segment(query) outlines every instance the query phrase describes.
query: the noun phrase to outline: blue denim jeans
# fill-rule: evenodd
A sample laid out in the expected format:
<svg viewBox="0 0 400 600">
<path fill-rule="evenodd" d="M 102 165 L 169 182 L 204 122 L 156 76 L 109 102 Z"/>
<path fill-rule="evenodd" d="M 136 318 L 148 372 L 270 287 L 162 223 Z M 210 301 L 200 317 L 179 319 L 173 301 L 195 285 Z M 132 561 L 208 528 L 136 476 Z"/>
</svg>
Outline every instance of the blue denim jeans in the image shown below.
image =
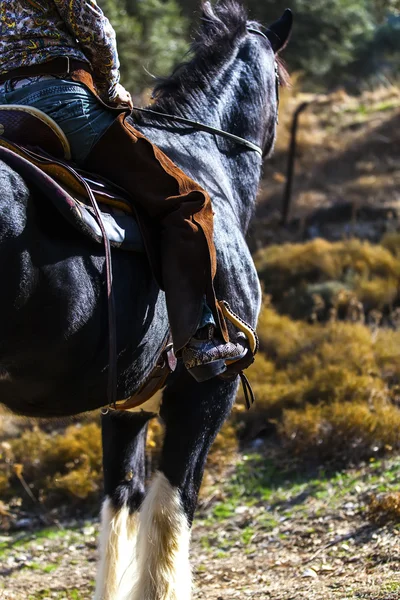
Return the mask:
<svg viewBox="0 0 400 600">
<path fill-rule="evenodd" d="M 13 81 L 8 81 L 0 88 L 0 104 L 21 104 L 33 106 L 50 116 L 60 127 L 66 135 L 71 147 L 72 158 L 78 165 L 83 162 L 96 142 L 115 119 L 115 114 L 101 105 L 95 97 L 84 85 L 73 81 L 56 78 L 38 82 L 19 89 L 13 89 Z"/>
</svg>

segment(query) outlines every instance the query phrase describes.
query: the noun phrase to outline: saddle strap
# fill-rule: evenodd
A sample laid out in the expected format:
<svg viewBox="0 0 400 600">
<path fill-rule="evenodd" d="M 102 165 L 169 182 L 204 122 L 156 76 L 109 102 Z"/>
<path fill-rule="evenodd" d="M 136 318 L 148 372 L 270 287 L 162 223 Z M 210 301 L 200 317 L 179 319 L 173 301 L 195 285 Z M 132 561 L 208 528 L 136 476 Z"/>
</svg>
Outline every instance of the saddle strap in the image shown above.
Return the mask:
<svg viewBox="0 0 400 600">
<path fill-rule="evenodd" d="M 76 178 L 80 178 L 81 182 L 85 189 L 92 207 L 103 238 L 105 255 L 105 268 L 108 312 L 108 336 L 109 356 L 107 397 L 110 405 L 115 405 L 117 400 L 117 351 L 116 328 L 116 315 L 113 288 L 112 259 L 110 241 L 106 232 L 99 207 L 94 195 L 90 187 L 84 179 L 70 166 L 70 171 Z"/>
<path fill-rule="evenodd" d="M 255 396 L 253 390 L 249 381 L 246 375 L 245 375 L 242 370 L 239 374 L 241 381 L 247 410 L 251 409 L 251 405 L 255 402 Z"/>
<path fill-rule="evenodd" d="M 147 378 L 136 393 L 127 399 L 121 400 L 117 400 L 114 404 L 109 406 L 106 410 L 113 410 L 128 411 L 136 408 L 146 402 L 165 386 L 168 376 L 176 369 L 177 361 L 173 351 L 173 346 L 169 337 L 163 349 L 157 362 Z"/>
<path fill-rule="evenodd" d="M 63 165 L 75 179 L 79 181 L 84 188 L 94 212 L 97 223 L 101 231 L 104 246 L 105 258 L 105 270 L 106 284 L 108 315 L 108 337 L 109 355 L 107 396 L 110 405 L 115 405 L 117 400 L 117 350 L 116 327 L 116 315 L 113 288 L 112 258 L 110 241 L 108 237 L 97 201 L 92 190 L 83 177 L 70 165 Z"/>
</svg>

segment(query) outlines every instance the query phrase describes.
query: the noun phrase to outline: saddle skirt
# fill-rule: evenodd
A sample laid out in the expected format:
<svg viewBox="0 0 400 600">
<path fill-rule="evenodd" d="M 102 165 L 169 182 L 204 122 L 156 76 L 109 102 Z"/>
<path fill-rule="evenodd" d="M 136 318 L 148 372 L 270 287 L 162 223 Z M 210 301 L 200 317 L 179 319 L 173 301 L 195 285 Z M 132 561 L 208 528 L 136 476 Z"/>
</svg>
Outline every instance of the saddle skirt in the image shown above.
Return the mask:
<svg viewBox="0 0 400 600">
<path fill-rule="evenodd" d="M 104 227 L 111 245 L 125 250 L 144 253 L 145 249 L 139 227 L 132 210 L 132 203 L 124 190 L 97 175 L 86 173 L 75 167 L 69 162 L 70 150 L 68 141 L 64 133 L 55 122 L 41 111 L 32 107 L 20 105 L 1 105 L 0 110 L 0 158 L 27 180 L 37 186 L 71 225 L 82 234 L 99 243 L 103 243 L 101 231 L 88 196 L 89 187 L 99 206 Z"/>
<path fill-rule="evenodd" d="M 69 143 L 62 131 L 53 120 L 40 111 L 29 106 L 13 105 L 0 106 L 0 158 L 27 181 L 36 186 L 74 228 L 94 241 L 103 244 L 104 242 L 100 226 L 89 196 L 93 195 L 100 209 L 102 223 L 111 246 L 144 254 L 145 250 L 138 224 L 133 214 L 132 204 L 126 192 L 97 175 L 85 173 L 73 167 L 67 160 L 70 156 Z M 140 383 L 135 393 L 130 397 L 118 400 L 107 409 L 151 412 L 155 414 L 159 412 L 162 397 L 155 393 L 165 386 L 168 376 L 176 368 L 176 361 L 168 332 L 161 348 L 158 358 L 146 377 Z"/>
</svg>

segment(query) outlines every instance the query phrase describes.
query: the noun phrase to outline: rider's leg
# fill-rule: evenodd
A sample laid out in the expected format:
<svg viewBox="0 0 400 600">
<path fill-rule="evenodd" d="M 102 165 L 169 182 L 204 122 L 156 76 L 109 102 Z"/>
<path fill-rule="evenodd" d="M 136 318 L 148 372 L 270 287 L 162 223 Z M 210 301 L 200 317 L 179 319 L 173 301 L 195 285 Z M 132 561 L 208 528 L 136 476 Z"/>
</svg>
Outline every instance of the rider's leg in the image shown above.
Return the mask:
<svg viewBox="0 0 400 600">
<path fill-rule="evenodd" d="M 119 115 L 92 149 L 84 164 L 89 170 L 96 170 L 128 191 L 139 209 L 138 214 L 151 262 L 160 286 L 166 293 L 168 313 L 175 350 L 178 354 L 182 351 L 182 357 L 186 367 L 199 382 L 221 374 L 226 369 L 225 360 L 242 358 L 246 352 L 242 344 L 229 342 L 223 319 L 220 314 L 213 287 L 213 281 L 216 271 L 216 254 L 213 238 L 213 213 L 210 199 L 207 193 L 168 158 L 160 149 L 155 146 L 129 123 L 124 115 Z M 216 336 L 213 327 L 198 335 L 198 330 L 204 317 L 204 295 L 220 332 Z"/>
<path fill-rule="evenodd" d="M 83 165 L 90 170 L 101 172 L 104 176 L 118 184 L 129 192 L 138 208 L 138 214 L 155 275 L 160 285 L 166 292 L 169 317 L 176 351 L 181 350 L 195 333 L 199 325 L 203 309 L 204 294 L 216 320 L 218 319 L 212 282 L 216 269 L 216 259 L 213 241 L 213 218 L 210 198 L 202 188 L 182 172 L 170 159 L 127 122 L 121 114 L 107 130 L 93 148 Z"/>
</svg>

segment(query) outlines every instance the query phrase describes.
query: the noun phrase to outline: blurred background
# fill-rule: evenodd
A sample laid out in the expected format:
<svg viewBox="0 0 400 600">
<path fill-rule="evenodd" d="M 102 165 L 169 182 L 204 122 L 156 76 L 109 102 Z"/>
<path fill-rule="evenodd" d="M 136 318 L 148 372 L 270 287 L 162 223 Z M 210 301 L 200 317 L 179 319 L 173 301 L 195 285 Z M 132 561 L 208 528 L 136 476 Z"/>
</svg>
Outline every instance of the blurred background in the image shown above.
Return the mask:
<svg viewBox="0 0 400 600">
<path fill-rule="evenodd" d="M 268 586 L 276 600 L 290 597 L 284 589 L 297 590 L 296 600 L 323 593 L 329 598 L 399 599 L 400 581 L 398 575 L 400 502 L 400 136 L 400 0 L 247 0 L 250 17 L 268 25 L 289 6 L 294 14 L 293 36 L 283 54 L 292 84 L 282 91 L 276 152 L 265 165 L 256 214 L 248 237 L 265 295 L 259 326 L 261 352 L 249 375 L 258 401 L 247 413 L 240 393 L 232 416 L 218 436 L 208 461 L 195 532 L 196 574 L 209 598 L 218 598 L 220 574 L 208 564 L 209 557 L 228 570 L 233 592 L 224 598 L 244 598 L 239 583 L 260 599 Z M 65 531 L 67 520 L 66 548 L 75 543 L 72 531 L 84 536 L 84 558 L 94 553 L 94 529 L 85 521 L 98 513 L 102 489 L 99 414 L 63 423 L 35 423 L 3 416 L 0 428 L 0 549 L 11 571 L 0 571 L 0 577 L 37 568 L 42 574 L 50 560 L 44 556 L 44 567 L 30 546 L 20 562 L 14 541 L 37 525 Z M 142 103 L 149 100 L 153 77 L 168 74 L 176 63 L 184 60 L 200 16 L 198 0 L 98 0 L 117 31 L 123 85 Z M 149 472 L 156 467 L 163 425 L 154 422 L 149 435 Z M 236 552 L 252 558 L 251 578 L 235 570 L 230 561 Z M 273 574 L 264 579 L 257 562 L 264 552 L 274 550 Z M 292 173 L 288 183 L 288 165 L 296 114 L 296 143 Z M 343 574 L 348 574 L 358 595 L 348 596 Z M 44 535 L 40 548 L 51 543 L 51 536 Z M 330 589 L 342 590 L 337 597 Z"/>
</svg>

